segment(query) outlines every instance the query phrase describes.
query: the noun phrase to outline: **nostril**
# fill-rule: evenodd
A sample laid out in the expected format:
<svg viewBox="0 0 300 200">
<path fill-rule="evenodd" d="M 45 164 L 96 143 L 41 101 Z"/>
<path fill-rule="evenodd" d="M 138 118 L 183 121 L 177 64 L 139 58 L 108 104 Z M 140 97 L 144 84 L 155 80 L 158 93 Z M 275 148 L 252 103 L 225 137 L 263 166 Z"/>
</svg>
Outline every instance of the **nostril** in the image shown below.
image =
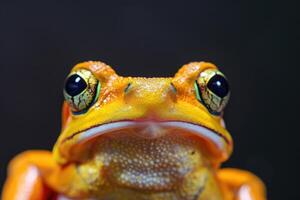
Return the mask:
<svg viewBox="0 0 300 200">
<path fill-rule="evenodd" d="M 128 83 L 128 84 L 124 90 L 125 94 L 129 92 L 130 89 L 132 84 L 130 83 Z"/>
<path fill-rule="evenodd" d="M 176 88 L 173 84 L 174 83 L 169 84 L 171 85 L 171 90 L 175 95 L 177 93 L 177 89 Z"/>
<path fill-rule="evenodd" d="M 175 86 L 174 87 L 173 83 L 170 84 L 168 95 L 169 93 L 169 98 L 172 102 L 176 102 L 177 90 Z"/>
</svg>

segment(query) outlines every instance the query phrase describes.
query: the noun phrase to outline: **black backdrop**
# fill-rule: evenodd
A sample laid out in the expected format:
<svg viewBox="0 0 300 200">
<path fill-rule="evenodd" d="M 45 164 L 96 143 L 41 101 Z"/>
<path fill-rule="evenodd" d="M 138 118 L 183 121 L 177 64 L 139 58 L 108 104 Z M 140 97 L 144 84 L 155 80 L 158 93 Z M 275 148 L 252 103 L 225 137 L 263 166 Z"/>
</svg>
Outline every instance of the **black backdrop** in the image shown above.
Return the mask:
<svg viewBox="0 0 300 200">
<path fill-rule="evenodd" d="M 299 133 L 297 129 L 299 100 L 297 96 L 299 91 L 297 57 L 299 53 L 299 18 L 297 12 L 298 5 L 289 2 L 252 0 L 243 2 L 233 1 L 163 1 L 155 3 L 151 1 L 127 1 L 115 2 L 105 1 L 78 3 L 74 1 L 12 1 L 0 1 L 0 81 L 1 91 L 0 106 L 1 142 L 0 183 L 4 181 L 8 161 L 16 154 L 27 149 L 50 149 L 58 136 L 60 128 L 60 108 L 62 101 L 62 89 L 64 78 L 73 65 L 81 61 L 92 60 L 101 60 L 114 67 L 120 75 L 145 76 L 172 76 L 180 66 L 190 61 L 211 61 L 218 65 L 231 82 L 232 98 L 227 108 L 225 117 L 228 128 L 232 134 L 235 142 L 235 151 L 231 158 L 225 165 L 251 170 L 263 179 L 267 185 L 269 198 L 273 200 L 292 199 L 299 199 L 298 185 Z"/>
</svg>

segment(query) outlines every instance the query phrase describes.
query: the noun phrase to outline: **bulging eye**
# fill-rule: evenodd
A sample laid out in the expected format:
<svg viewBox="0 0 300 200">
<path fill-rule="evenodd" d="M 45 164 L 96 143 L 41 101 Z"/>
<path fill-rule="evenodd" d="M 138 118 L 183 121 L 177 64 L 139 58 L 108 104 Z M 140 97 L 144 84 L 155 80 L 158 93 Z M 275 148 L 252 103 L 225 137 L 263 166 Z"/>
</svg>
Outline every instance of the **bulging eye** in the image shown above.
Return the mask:
<svg viewBox="0 0 300 200">
<path fill-rule="evenodd" d="M 79 69 L 79 70 L 72 72 L 67 78 L 65 82 L 64 93 L 65 100 L 69 103 L 71 109 L 74 114 L 81 114 L 87 111 L 96 101 L 98 97 L 100 90 L 101 85 L 100 83 L 96 78 L 89 70 L 83 69 Z"/>
<path fill-rule="evenodd" d="M 195 82 L 195 87 L 197 98 L 201 103 L 203 103 L 212 114 L 217 115 L 221 114 L 221 113 L 225 107 L 229 100 L 230 94 L 229 86 L 226 78 L 224 74 L 222 74 L 219 70 L 215 69 L 208 69 L 200 73 L 199 77 Z"/>
</svg>

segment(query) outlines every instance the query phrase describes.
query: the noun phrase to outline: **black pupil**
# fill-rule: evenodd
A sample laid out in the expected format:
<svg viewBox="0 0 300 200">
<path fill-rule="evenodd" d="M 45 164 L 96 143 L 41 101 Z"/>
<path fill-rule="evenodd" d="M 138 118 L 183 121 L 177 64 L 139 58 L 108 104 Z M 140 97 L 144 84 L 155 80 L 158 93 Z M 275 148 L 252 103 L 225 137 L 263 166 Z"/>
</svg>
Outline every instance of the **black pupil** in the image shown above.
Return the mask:
<svg viewBox="0 0 300 200">
<path fill-rule="evenodd" d="M 207 86 L 213 93 L 222 98 L 226 96 L 228 94 L 229 90 L 229 86 L 227 81 L 223 76 L 216 74 L 210 79 Z"/>
<path fill-rule="evenodd" d="M 84 79 L 80 76 L 76 74 L 72 75 L 67 79 L 65 86 L 65 91 L 71 96 L 75 96 L 79 94 L 86 89 L 87 85 Z"/>
</svg>

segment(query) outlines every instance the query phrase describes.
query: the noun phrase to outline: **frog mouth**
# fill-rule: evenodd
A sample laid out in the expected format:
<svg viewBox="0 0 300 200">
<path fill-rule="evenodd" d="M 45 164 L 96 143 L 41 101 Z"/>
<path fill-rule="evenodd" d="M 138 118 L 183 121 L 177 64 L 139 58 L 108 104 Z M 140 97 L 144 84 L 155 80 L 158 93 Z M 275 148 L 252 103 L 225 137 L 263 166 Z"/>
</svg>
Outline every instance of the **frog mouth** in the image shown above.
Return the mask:
<svg viewBox="0 0 300 200">
<path fill-rule="evenodd" d="M 221 152 L 227 152 L 227 148 L 229 144 L 228 139 L 220 133 L 217 132 L 207 127 L 200 125 L 188 122 L 178 121 L 139 121 L 126 120 L 120 121 L 112 122 L 95 126 L 82 131 L 77 132 L 73 134 L 64 141 L 69 140 L 76 136 L 77 138 L 76 144 L 80 144 L 89 141 L 95 138 L 105 134 L 112 134 L 124 130 L 137 129 L 141 128 L 136 135 L 146 138 L 150 139 L 157 138 L 162 136 L 171 129 L 182 130 L 183 132 L 187 132 L 191 134 L 199 137 L 209 142 L 214 146 Z"/>
</svg>

